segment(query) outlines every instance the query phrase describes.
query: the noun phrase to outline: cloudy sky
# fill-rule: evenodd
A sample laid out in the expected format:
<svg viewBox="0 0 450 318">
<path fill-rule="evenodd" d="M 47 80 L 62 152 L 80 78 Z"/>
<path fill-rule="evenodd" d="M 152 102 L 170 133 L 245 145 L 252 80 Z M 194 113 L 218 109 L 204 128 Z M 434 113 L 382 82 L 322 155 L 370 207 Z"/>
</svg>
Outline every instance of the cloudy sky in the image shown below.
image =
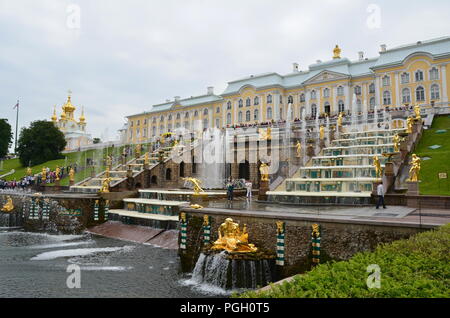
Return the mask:
<svg viewBox="0 0 450 318">
<path fill-rule="evenodd" d="M 339 44 L 345 57 L 356 60 L 358 51 L 364 51 L 367 58 L 376 56 L 382 43 L 390 47 L 448 35 L 450 30 L 450 1 L 398 1 L 318 0 L 314 1 L 286 0 L 116 0 L 0 0 L 0 118 L 7 118 L 14 126 L 15 118 L 14 104 L 20 98 L 21 112 L 19 126 L 28 125 L 32 120 L 49 118 L 55 105 L 59 113 L 69 89 L 73 91 L 73 103 L 78 107 L 84 106 L 89 130 L 95 138 L 112 139 L 125 121 L 124 116 L 147 110 L 153 104 L 160 103 L 175 96 L 187 97 L 204 94 L 207 86 L 215 86 L 215 93 L 221 93 L 229 81 L 253 74 L 276 72 L 283 74 L 291 72 L 293 62 L 298 62 L 303 70 L 318 59 L 327 60 L 331 58 L 334 45 Z"/>
</svg>

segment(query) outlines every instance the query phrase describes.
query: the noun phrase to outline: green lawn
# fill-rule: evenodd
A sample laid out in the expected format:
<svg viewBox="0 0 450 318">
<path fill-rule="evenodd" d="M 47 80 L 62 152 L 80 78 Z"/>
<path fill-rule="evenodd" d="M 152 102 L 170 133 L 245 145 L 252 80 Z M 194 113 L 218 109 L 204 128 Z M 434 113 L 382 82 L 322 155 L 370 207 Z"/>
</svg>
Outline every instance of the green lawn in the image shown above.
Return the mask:
<svg viewBox="0 0 450 318">
<path fill-rule="evenodd" d="M 431 298 L 438 297 L 450 299 L 450 223 L 438 229 L 418 234 L 408 239 L 396 241 L 389 244 L 382 244 L 373 252 L 358 253 L 347 261 L 322 264 L 305 274 L 296 276 L 292 281 L 273 286 L 271 290 L 264 292 L 252 291 L 233 297 L 254 298 L 383 298 L 387 297 L 397 298 Z M 373 272 L 367 272 L 367 267 L 372 264 L 377 264 L 380 269 L 380 288 L 368 288 L 367 284 L 368 276 Z"/>
<path fill-rule="evenodd" d="M 420 194 L 437 195 L 450 195 L 450 179 L 438 179 L 438 173 L 445 172 L 450 175 L 450 116 L 439 116 L 434 119 L 432 127 L 424 132 L 415 152 L 420 158 L 427 157 L 432 158 L 428 160 L 422 160 L 421 165 L 420 178 L 421 182 L 419 186 Z M 436 149 L 427 148 L 434 145 L 439 145 L 443 147 Z M 439 134 L 435 132 L 439 130 L 447 130 L 447 132 Z"/>
<path fill-rule="evenodd" d="M 31 167 L 33 174 L 40 173 L 43 167 L 48 167 L 52 170 L 55 170 L 57 166 L 62 167 L 68 165 L 72 165 L 76 163 L 80 166 L 84 166 L 86 158 L 97 158 L 95 159 L 105 158 L 107 154 L 111 154 L 112 148 L 106 148 L 98 150 L 91 150 L 80 152 L 76 152 L 67 154 L 63 154 L 64 158 L 47 162 L 42 164 Z M 3 161 L 3 171 L 0 171 L 0 176 L 8 172 L 12 169 L 14 169 L 15 173 L 4 178 L 7 180 L 18 180 L 25 176 L 27 167 L 22 167 L 18 159 L 11 159 Z M 75 174 L 75 182 L 79 182 L 85 178 L 90 176 L 90 170 L 85 170 Z M 123 151 L 123 147 L 116 147 L 114 151 L 115 155 Z M 61 185 L 68 185 L 68 178 L 61 179 Z M 96 167 L 96 172 L 104 171 L 105 167 L 104 166 Z"/>
</svg>

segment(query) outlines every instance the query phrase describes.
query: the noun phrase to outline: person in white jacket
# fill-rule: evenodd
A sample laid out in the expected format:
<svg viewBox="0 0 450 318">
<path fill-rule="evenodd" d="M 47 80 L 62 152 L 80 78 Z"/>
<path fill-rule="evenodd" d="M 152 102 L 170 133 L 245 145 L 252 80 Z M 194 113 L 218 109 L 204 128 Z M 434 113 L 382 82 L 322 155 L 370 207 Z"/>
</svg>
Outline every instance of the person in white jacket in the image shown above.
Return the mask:
<svg viewBox="0 0 450 318">
<path fill-rule="evenodd" d="M 249 181 L 248 180 L 245 184 L 245 185 L 247 191 L 246 195 L 247 199 L 251 200 L 252 198 L 252 183 Z"/>
<path fill-rule="evenodd" d="M 378 203 L 377 201 L 376 209 L 379 209 L 379 206 L 382 205 L 385 210 L 386 208 L 386 207 L 384 199 L 385 192 L 384 187 L 382 183 L 380 183 L 377 187 Z"/>
</svg>

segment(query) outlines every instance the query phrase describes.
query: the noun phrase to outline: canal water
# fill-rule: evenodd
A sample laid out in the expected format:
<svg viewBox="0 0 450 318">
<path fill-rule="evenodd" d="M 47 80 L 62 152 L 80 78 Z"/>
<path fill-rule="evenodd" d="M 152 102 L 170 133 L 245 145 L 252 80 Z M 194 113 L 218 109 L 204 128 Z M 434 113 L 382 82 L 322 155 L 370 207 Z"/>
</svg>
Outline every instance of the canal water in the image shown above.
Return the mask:
<svg viewBox="0 0 450 318">
<path fill-rule="evenodd" d="M 189 275 L 181 273 L 177 251 L 90 235 L 55 235 L 19 232 L 0 232 L 0 297 L 113 297 L 124 298 L 133 297 L 188 298 L 225 296 L 224 291 L 219 289 L 195 284 Z M 66 282 L 68 278 L 73 272 L 67 273 L 67 267 L 72 264 L 77 264 L 81 270 L 81 289 L 68 289 Z"/>
</svg>

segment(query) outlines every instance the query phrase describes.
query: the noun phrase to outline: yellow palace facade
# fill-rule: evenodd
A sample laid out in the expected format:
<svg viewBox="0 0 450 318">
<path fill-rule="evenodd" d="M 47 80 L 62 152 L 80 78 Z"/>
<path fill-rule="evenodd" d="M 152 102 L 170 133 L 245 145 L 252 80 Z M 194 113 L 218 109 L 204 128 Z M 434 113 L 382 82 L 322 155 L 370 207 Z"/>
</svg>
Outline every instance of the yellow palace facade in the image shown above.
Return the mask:
<svg viewBox="0 0 450 318">
<path fill-rule="evenodd" d="M 352 112 L 363 113 L 386 107 L 393 108 L 408 105 L 419 104 L 425 107 L 447 107 L 450 90 L 450 36 L 387 49 L 386 45 L 382 45 L 378 57 L 365 59 L 363 52 L 359 52 L 358 59 L 353 61 L 341 56 L 341 50 L 337 45 L 333 52 L 332 59 L 323 62 L 319 60 L 303 71 L 294 62 L 291 74 L 268 73 L 255 75 L 229 82 L 224 92 L 220 95 L 214 94 L 213 88 L 209 87 L 205 95 L 182 99 L 178 97 L 165 103 L 152 106 L 148 112 L 128 116 L 127 134 L 126 138 L 129 143 L 141 142 L 179 128 L 193 129 L 214 127 L 218 128 L 236 125 L 241 125 L 283 120 L 287 118 L 314 118 L 318 115 L 334 116 L 341 112 Z M 287 111 L 293 112 L 288 116 Z"/>
</svg>

